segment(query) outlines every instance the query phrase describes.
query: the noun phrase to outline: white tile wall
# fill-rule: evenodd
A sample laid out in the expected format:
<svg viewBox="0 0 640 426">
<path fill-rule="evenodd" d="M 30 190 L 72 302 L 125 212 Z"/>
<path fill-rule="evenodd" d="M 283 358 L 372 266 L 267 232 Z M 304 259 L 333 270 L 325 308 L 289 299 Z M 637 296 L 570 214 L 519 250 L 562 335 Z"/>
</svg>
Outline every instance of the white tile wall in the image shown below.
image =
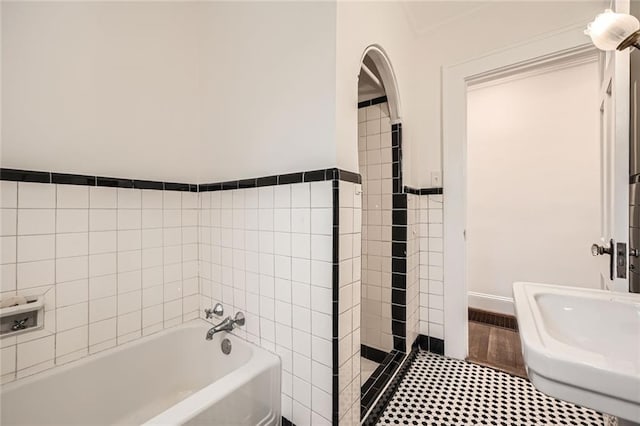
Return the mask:
<svg viewBox="0 0 640 426">
<path fill-rule="evenodd" d="M 339 202 L 340 225 L 339 256 L 340 264 L 339 271 L 339 316 L 338 320 L 339 354 L 339 425 L 359 425 L 360 413 L 360 356 L 361 334 L 361 226 L 362 210 L 361 185 L 340 181 L 339 186 L 340 197 Z"/>
<path fill-rule="evenodd" d="M 24 294 L 45 294 L 45 329 L 2 339 L 2 382 L 14 380 L 129 341 L 198 316 L 198 193 L 14 182 L 1 181 L 1 213 L 2 217 L 0 230 L 2 278 L 0 288 L 1 295 Z"/>
<path fill-rule="evenodd" d="M 420 333 L 426 335 L 444 340 L 443 269 L 443 210 L 442 195 L 425 195 L 419 197 L 419 206 L 418 221 L 420 241 Z"/>
<path fill-rule="evenodd" d="M 391 244 L 392 210 L 392 167 L 391 128 L 387 102 L 359 109 L 359 152 L 360 172 L 362 179 L 363 200 L 362 205 L 362 313 L 363 322 L 362 338 L 363 344 L 387 351 L 393 350 L 393 339 L 391 329 Z"/>
<path fill-rule="evenodd" d="M 327 181 L 214 192 L 200 193 L 200 235 L 199 246 L 201 311 L 217 302 L 223 303 L 226 315 L 233 315 L 239 310 L 245 313 L 247 325 L 235 331 L 238 335 L 280 355 L 282 362 L 282 415 L 298 425 L 319 425 L 331 423 L 332 361 L 331 283 L 332 182 Z"/>
</svg>

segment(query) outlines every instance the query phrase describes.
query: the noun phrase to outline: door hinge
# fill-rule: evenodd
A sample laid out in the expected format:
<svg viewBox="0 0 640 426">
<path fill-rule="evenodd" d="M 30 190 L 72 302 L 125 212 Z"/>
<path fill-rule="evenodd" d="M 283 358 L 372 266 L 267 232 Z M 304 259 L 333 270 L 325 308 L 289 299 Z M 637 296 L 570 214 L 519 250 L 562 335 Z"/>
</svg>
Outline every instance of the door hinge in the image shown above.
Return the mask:
<svg viewBox="0 0 640 426">
<path fill-rule="evenodd" d="M 626 243 L 622 243 L 618 242 L 616 245 L 616 277 L 618 278 L 627 279 L 627 247 Z"/>
</svg>

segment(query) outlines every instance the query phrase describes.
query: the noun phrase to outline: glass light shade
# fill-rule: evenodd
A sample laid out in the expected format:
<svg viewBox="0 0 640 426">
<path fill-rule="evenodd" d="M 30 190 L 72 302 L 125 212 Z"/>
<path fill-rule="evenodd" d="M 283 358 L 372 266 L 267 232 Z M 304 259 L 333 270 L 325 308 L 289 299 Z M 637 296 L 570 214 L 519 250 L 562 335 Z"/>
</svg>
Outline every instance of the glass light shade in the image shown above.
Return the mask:
<svg viewBox="0 0 640 426">
<path fill-rule="evenodd" d="M 598 49 L 605 50 L 614 50 L 626 39 L 631 35 L 640 29 L 640 23 L 637 18 L 631 15 L 614 12 L 610 10 L 605 10 L 605 12 L 596 16 L 595 20 L 589 24 L 585 33 L 591 37 L 593 43 Z"/>
</svg>

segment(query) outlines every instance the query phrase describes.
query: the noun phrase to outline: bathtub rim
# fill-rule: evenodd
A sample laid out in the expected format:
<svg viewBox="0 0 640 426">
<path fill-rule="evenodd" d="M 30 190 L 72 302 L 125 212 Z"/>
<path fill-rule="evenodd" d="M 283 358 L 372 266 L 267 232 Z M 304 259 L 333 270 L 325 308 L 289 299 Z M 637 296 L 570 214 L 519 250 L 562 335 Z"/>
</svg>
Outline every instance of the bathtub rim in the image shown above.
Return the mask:
<svg viewBox="0 0 640 426">
<path fill-rule="evenodd" d="M 202 338 L 205 339 L 207 330 L 213 325 L 211 323 L 201 318 L 195 318 L 176 326 L 165 329 L 129 342 L 109 348 L 94 354 L 89 354 L 79 359 L 60 365 L 56 365 L 47 369 L 22 378 L 17 378 L 14 380 L 6 383 L 0 384 L 0 397 L 5 393 L 28 385 L 51 376 L 56 376 L 81 365 L 88 364 L 129 348 L 133 348 L 144 344 L 149 341 L 153 340 L 190 328 L 201 328 L 203 331 Z M 232 333 L 225 332 L 220 334 L 210 343 L 214 345 L 219 344 L 223 338 L 230 338 L 232 342 L 237 341 L 247 345 L 250 351 L 250 357 L 247 364 L 255 358 L 256 350 L 264 352 L 276 358 L 276 364 L 282 364 L 279 355 L 259 346 Z M 232 370 L 214 382 L 216 383 L 236 370 Z M 206 386 L 195 392 L 187 398 L 188 398 L 211 385 Z"/>
</svg>

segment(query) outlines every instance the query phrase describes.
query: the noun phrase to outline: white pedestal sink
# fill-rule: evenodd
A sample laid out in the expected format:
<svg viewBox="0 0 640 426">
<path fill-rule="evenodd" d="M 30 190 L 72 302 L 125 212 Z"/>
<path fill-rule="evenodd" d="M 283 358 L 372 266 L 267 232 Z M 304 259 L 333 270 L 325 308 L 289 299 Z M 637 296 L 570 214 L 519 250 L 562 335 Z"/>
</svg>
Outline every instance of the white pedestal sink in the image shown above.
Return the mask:
<svg viewBox="0 0 640 426">
<path fill-rule="evenodd" d="M 524 358 L 530 380 L 537 389 L 551 396 L 635 422 L 640 422 L 640 295 L 525 282 L 517 282 L 513 286 L 514 299 Z"/>
</svg>

